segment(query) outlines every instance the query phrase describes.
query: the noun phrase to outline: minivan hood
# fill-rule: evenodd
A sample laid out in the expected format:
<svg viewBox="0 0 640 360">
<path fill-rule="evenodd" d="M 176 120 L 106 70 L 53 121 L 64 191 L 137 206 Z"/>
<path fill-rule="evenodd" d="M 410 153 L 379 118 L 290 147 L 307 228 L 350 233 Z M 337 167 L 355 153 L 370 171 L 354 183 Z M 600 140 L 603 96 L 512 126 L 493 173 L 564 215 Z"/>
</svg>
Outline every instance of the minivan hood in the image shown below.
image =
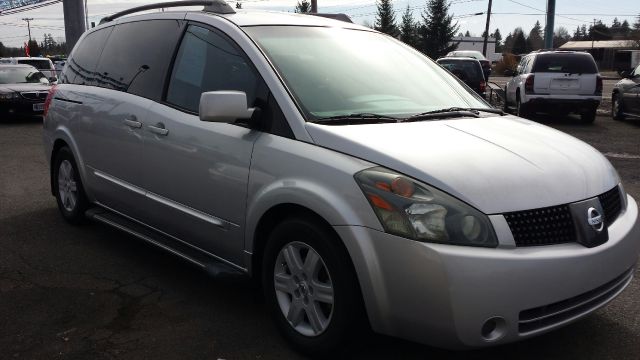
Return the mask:
<svg viewBox="0 0 640 360">
<path fill-rule="evenodd" d="M 484 118 L 466 118 L 462 119 L 403 123 L 336 126 L 307 123 L 306 128 L 316 144 L 369 161 L 399 172 L 440 189 L 462 200 L 487 214 L 493 214 L 559 205 L 594 197 L 611 189 L 620 181 L 617 172 L 603 155 L 591 146 L 569 135 L 537 123 L 511 116 Z"/>
</svg>

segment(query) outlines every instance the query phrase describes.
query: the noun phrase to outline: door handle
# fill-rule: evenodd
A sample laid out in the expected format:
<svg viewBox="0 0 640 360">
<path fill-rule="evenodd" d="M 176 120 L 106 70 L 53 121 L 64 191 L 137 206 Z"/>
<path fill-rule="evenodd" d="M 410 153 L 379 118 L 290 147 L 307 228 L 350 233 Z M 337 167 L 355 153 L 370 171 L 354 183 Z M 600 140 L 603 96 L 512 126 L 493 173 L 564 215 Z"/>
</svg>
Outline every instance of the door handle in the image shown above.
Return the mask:
<svg viewBox="0 0 640 360">
<path fill-rule="evenodd" d="M 124 119 L 124 124 L 132 128 L 140 128 L 142 127 L 142 123 L 136 120 L 138 119 L 133 115 Z"/>
<path fill-rule="evenodd" d="M 160 123 L 159 123 L 154 126 L 148 126 L 148 129 L 152 132 L 158 135 L 162 136 L 166 136 L 169 132 L 169 130 L 165 128 L 164 124 Z"/>
</svg>

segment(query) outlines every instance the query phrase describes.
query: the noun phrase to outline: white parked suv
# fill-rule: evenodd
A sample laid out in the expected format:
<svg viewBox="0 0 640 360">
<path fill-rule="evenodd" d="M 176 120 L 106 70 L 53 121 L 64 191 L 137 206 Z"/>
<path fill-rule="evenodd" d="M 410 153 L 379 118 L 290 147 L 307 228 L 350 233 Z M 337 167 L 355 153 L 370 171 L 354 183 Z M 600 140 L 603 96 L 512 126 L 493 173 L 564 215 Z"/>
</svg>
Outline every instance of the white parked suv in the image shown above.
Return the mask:
<svg viewBox="0 0 640 360">
<path fill-rule="evenodd" d="M 8 58 L 0 58 L 0 64 L 9 64 L 16 65 L 21 64 L 30 65 L 34 67 L 44 74 L 51 83 L 56 83 L 57 81 L 58 73 L 57 73 L 53 63 L 49 58 L 39 57 L 12 57 Z"/>
<path fill-rule="evenodd" d="M 124 13 L 188 3 L 206 5 L 205 10 L 156 12 L 125 17 L 120 12 L 84 34 L 69 57 L 58 86 L 53 87 L 45 104 L 44 147 L 50 165 L 52 191 L 61 214 L 71 224 L 89 218 L 112 226 L 180 257 L 214 275 L 253 276 L 262 287 L 267 305 L 281 333 L 300 350 L 315 354 L 336 349 L 370 325 L 375 332 L 449 348 L 481 347 L 522 340 L 568 324 L 605 305 L 623 291 L 633 278 L 640 248 L 640 224 L 636 201 L 625 193 L 615 170 L 596 149 L 566 134 L 490 107 L 482 98 L 425 55 L 387 35 L 359 25 L 310 15 L 237 10 L 219 0 L 147 5 Z"/>
<path fill-rule="evenodd" d="M 539 112 L 567 114 L 572 112 L 580 114 L 583 121 L 589 123 L 595 120 L 596 110 L 602 98 L 603 83 L 596 64 L 593 58 L 590 54 L 582 52 L 560 51 L 540 51 L 528 54 L 522 58 L 511 80 L 506 84 L 505 93 L 506 98 L 505 107 L 515 106 L 517 116 L 524 117 Z"/>
</svg>

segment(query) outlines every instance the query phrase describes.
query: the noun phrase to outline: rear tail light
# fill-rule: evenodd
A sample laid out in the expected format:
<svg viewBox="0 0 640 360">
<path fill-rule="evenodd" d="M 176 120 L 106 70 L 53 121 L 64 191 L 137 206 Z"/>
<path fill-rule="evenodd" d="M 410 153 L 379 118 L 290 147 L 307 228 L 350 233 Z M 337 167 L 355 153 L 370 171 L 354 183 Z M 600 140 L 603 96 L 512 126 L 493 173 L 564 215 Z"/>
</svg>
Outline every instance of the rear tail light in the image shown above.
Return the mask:
<svg viewBox="0 0 640 360">
<path fill-rule="evenodd" d="M 603 87 L 603 80 L 601 76 L 599 75 L 598 74 L 596 81 L 596 87 L 595 94 L 598 95 L 602 95 Z"/>
<path fill-rule="evenodd" d="M 47 114 L 52 101 L 55 95 L 55 93 L 57 89 L 57 85 L 53 85 L 49 90 L 47 97 L 45 101 L 44 106 L 43 116 L 46 117 Z"/>
<path fill-rule="evenodd" d="M 529 94 L 530 93 L 534 93 L 534 75 L 530 75 L 526 78 L 525 83 L 525 93 Z"/>
<path fill-rule="evenodd" d="M 480 86 L 479 84 L 480 92 L 483 93 L 486 91 L 486 82 L 484 81 L 480 81 Z"/>
</svg>

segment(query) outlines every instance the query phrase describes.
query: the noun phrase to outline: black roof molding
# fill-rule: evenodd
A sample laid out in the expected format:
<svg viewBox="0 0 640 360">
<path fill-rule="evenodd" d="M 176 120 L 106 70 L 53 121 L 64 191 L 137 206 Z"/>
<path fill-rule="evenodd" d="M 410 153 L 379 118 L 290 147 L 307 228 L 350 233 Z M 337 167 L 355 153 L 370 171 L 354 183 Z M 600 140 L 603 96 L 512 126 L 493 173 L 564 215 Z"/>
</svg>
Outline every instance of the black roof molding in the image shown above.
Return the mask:
<svg viewBox="0 0 640 360">
<path fill-rule="evenodd" d="M 204 6 L 203 11 L 220 14 L 234 14 L 236 11 L 223 0 L 186 0 L 184 1 L 171 1 L 145 5 L 136 7 L 122 11 L 106 17 L 101 20 L 99 24 L 110 22 L 123 16 L 143 11 L 165 8 L 189 6 Z"/>
</svg>

